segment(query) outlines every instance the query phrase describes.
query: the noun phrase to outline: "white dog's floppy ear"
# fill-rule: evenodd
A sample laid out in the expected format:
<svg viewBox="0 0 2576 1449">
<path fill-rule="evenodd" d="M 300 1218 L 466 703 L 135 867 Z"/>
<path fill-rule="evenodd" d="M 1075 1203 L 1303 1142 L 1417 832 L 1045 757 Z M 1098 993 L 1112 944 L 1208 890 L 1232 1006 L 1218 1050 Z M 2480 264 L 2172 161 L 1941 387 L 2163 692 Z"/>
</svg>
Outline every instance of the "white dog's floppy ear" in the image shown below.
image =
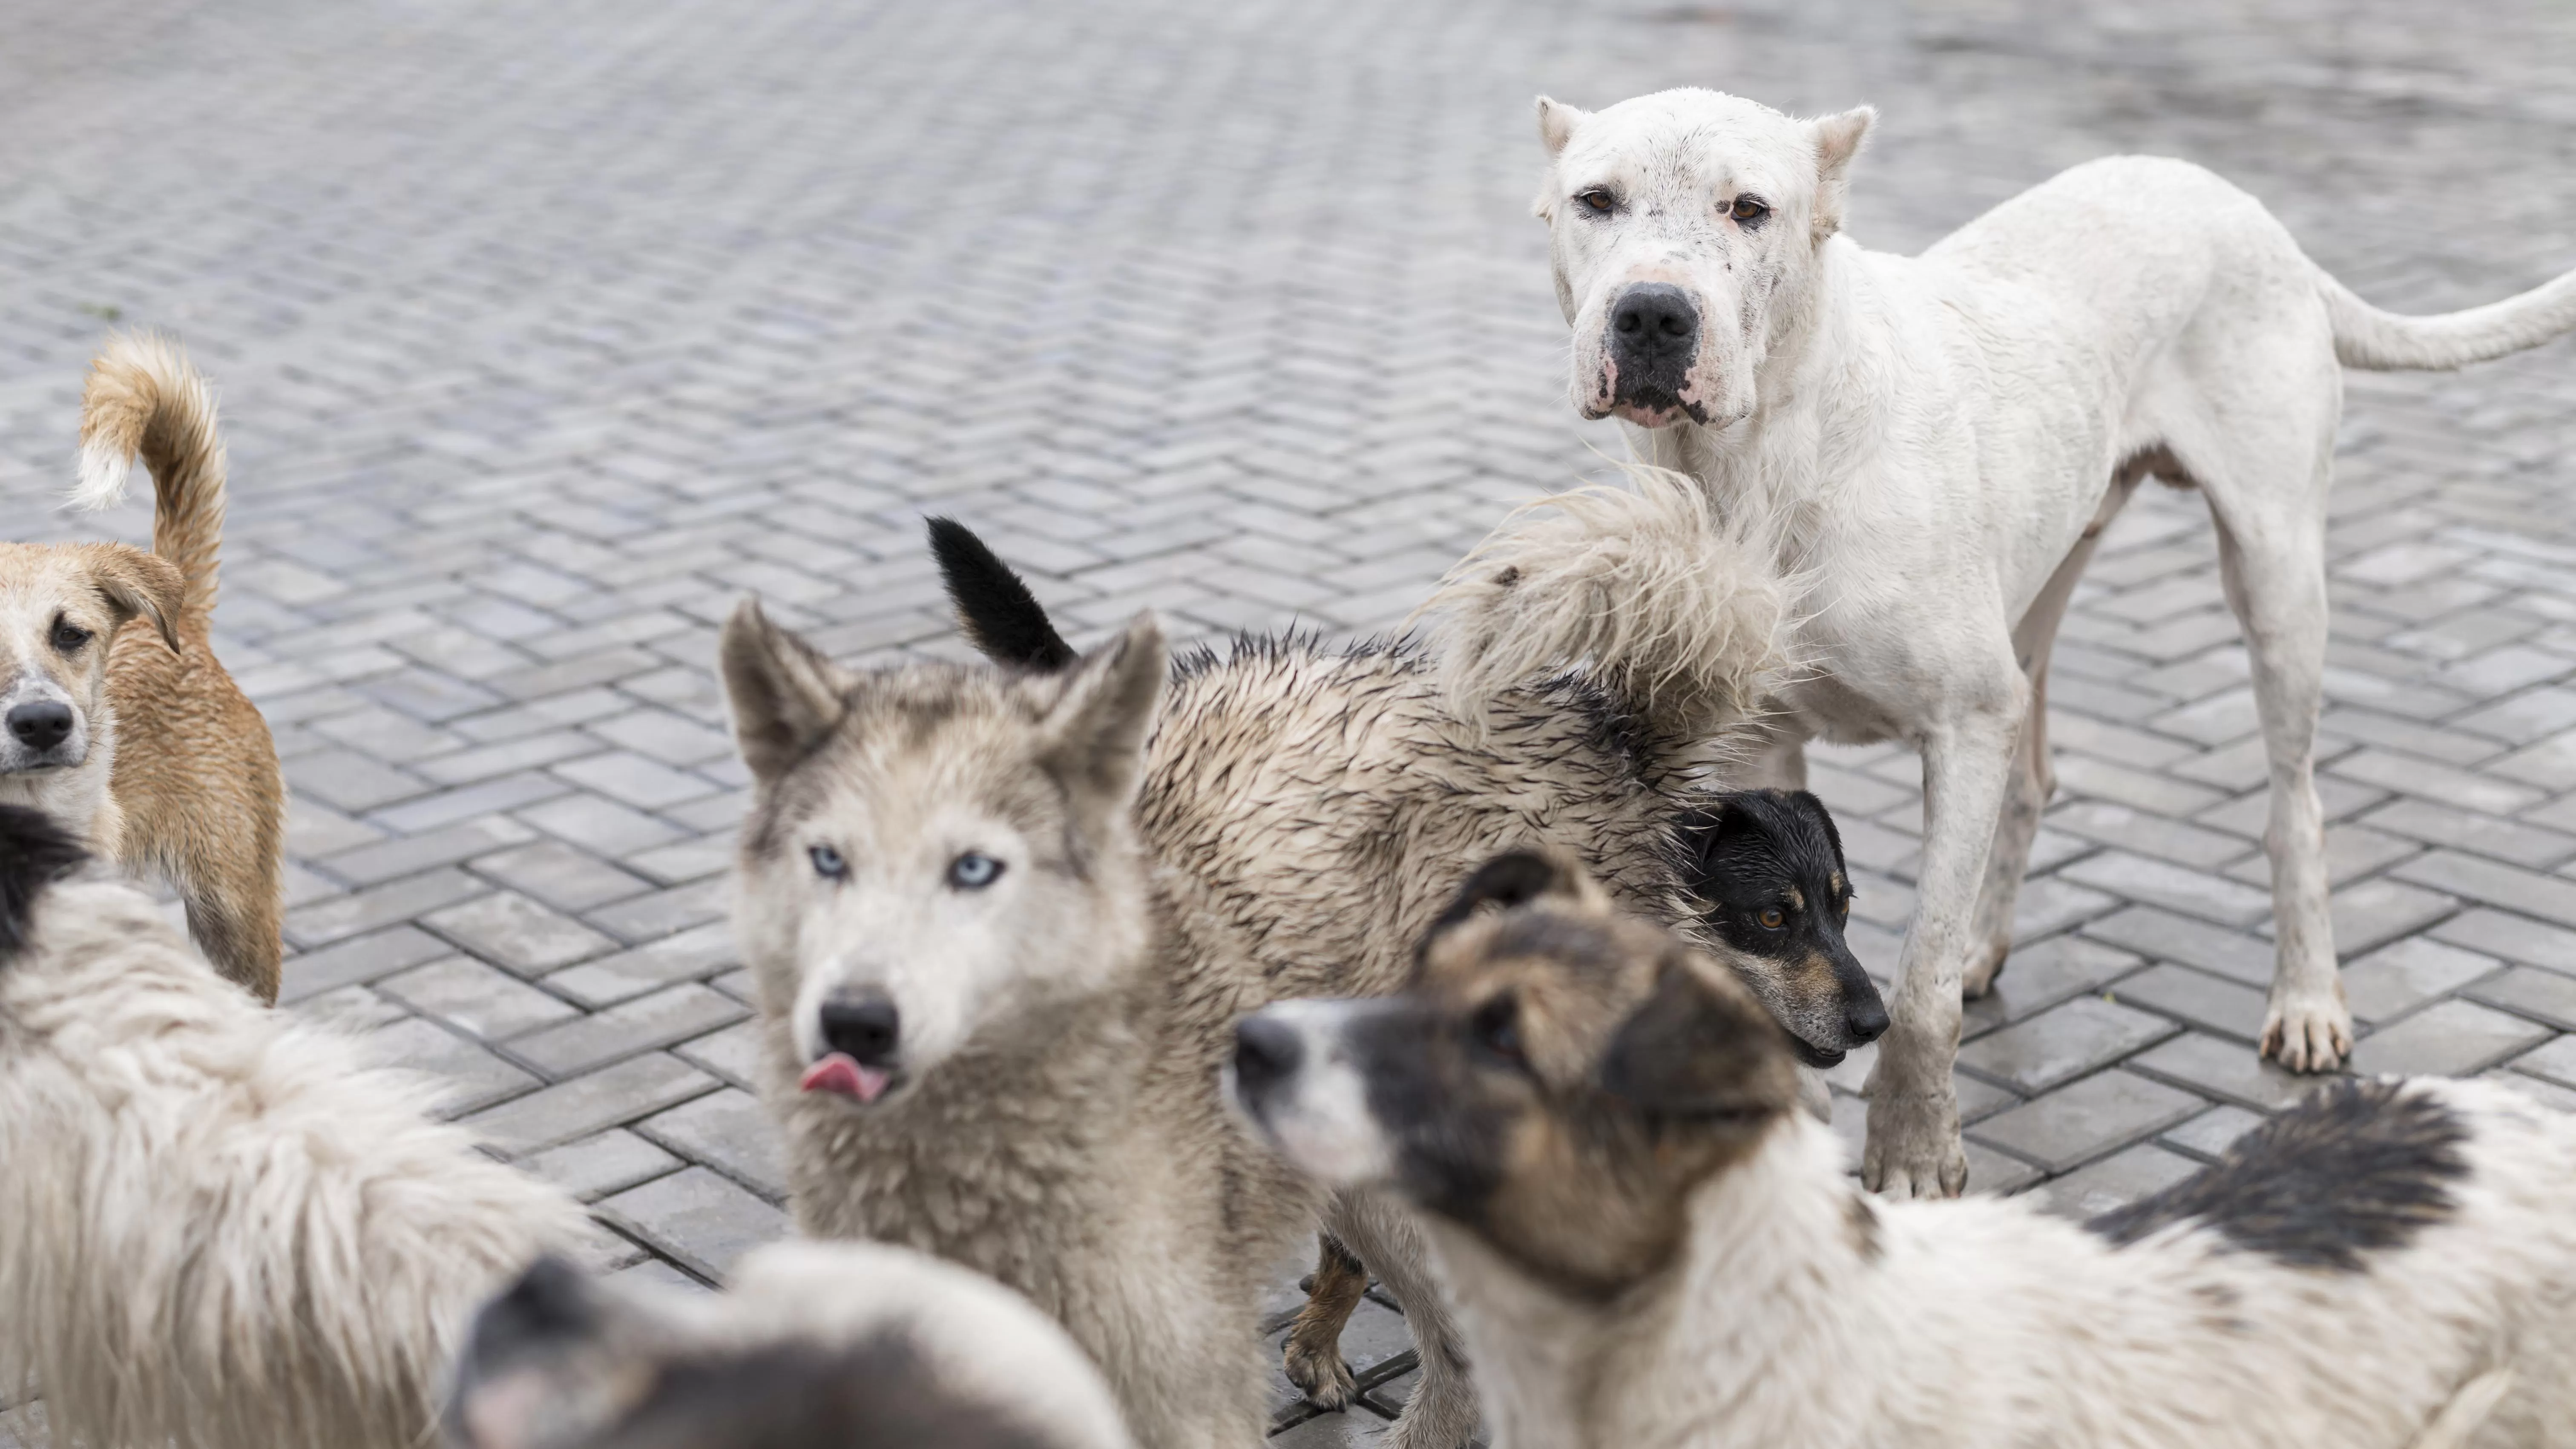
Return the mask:
<svg viewBox="0 0 2576 1449">
<path fill-rule="evenodd" d="M 1811 122 L 1817 151 L 1818 184 L 1812 216 L 1813 238 L 1820 243 L 1837 232 L 1843 223 L 1846 183 L 1850 168 L 1877 116 L 1874 108 L 1866 105 Z"/>
<path fill-rule="evenodd" d="M 1167 671 L 1167 653 L 1162 631 L 1150 613 L 1139 613 L 1117 639 L 1084 657 L 1074 669 L 1060 696 L 1041 725 L 1047 741 L 1040 754 L 1046 766 L 1084 808 L 1105 814 L 1125 806 L 1141 772 L 1143 746 L 1154 718 Z"/>
<path fill-rule="evenodd" d="M 1536 101 L 1536 112 L 1540 138 L 1551 157 L 1562 152 L 1577 125 L 1589 118 L 1590 113 L 1555 101 L 1542 94 Z"/>
<path fill-rule="evenodd" d="M 766 784 L 806 756 L 840 719 L 850 675 L 804 641 L 768 620 L 755 597 L 745 596 L 729 617 L 720 635 L 719 656 L 739 752 L 755 778 Z"/>
</svg>

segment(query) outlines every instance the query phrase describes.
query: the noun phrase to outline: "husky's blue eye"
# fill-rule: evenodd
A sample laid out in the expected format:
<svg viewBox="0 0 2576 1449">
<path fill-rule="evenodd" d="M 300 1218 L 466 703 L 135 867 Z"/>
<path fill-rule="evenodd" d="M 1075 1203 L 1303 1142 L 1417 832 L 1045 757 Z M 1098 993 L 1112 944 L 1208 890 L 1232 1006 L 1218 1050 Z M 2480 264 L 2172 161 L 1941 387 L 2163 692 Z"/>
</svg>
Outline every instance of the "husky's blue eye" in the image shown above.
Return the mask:
<svg viewBox="0 0 2576 1449">
<path fill-rule="evenodd" d="M 818 844 L 809 848 L 808 856 L 817 874 L 827 879 L 838 880 L 846 878 L 848 871 L 847 862 L 836 848 L 827 844 Z"/>
<path fill-rule="evenodd" d="M 1003 872 L 1003 863 L 977 851 L 968 851 L 957 856 L 950 864 L 946 872 L 949 885 L 962 890 L 980 890 L 993 884 Z"/>
</svg>

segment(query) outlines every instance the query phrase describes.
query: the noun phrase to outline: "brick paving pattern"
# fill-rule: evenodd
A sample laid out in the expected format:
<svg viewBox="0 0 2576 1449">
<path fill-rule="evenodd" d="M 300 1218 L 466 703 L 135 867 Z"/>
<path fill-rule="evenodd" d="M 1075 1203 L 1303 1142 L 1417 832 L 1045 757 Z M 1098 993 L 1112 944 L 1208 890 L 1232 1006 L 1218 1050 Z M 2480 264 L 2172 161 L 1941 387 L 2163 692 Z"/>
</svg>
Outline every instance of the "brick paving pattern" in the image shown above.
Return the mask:
<svg viewBox="0 0 2576 1449">
<path fill-rule="evenodd" d="M 1153 606 L 1184 630 L 1386 627 L 1514 500 L 1564 485 L 1621 444 L 1563 402 L 1564 341 L 1529 200 L 1533 91 L 1592 105 L 1668 84 L 1711 83 L 1802 110 L 1880 105 L 1852 229 L 1907 251 L 2068 163 L 2124 149 L 2198 158 L 2259 193 L 2328 267 L 2379 303 L 2424 312 L 2488 301 L 2576 263 L 2576 12 L 2534 0 L 2451 8 L 2430 28 L 2414 0 L 2189 0 L 2153 7 L 2015 0 L 1629 0 L 1330 0 L 665 4 L 650 0 L 3 4 L 0 9 L 0 477 L 9 537 L 146 536 L 144 507 L 80 521 L 46 511 L 69 478 L 80 368 L 112 322 L 177 332 L 222 387 L 235 472 L 218 648 L 272 721 L 294 791 L 288 1000 L 453 1083 L 449 1111 L 598 1205 L 603 1265 L 697 1282 L 783 1226 L 778 1158 L 745 1082 L 753 1043 L 722 916 L 722 874 L 744 791 L 708 666 L 713 625 L 744 590 L 849 659 L 956 650 L 918 536 L 923 511 L 953 511 L 987 532 L 1085 632 Z M 2576 1102 L 2576 361 L 2568 343 L 2455 377 L 2353 375 L 2333 518 L 2334 629 L 2323 743 L 2338 932 L 2366 1070 L 2502 1074 Z M 1975 1184 L 2086 1212 L 2173 1180 L 2301 1086 L 2253 1057 L 2269 966 L 2261 761 L 2243 658 L 2198 500 L 2152 489 L 2116 524 L 2068 620 L 2052 680 L 2061 785 L 2022 905 L 2022 944 L 1960 1057 Z M 1816 775 L 1861 871 L 1862 959 L 1893 965 L 1920 825 L 1914 760 L 1880 749 L 1819 751 Z M 1285 1424 L 1301 1446 L 1368 1438 L 1407 1390 L 1401 1324 L 1372 1304 L 1352 1329 L 1369 1408 Z"/>
</svg>

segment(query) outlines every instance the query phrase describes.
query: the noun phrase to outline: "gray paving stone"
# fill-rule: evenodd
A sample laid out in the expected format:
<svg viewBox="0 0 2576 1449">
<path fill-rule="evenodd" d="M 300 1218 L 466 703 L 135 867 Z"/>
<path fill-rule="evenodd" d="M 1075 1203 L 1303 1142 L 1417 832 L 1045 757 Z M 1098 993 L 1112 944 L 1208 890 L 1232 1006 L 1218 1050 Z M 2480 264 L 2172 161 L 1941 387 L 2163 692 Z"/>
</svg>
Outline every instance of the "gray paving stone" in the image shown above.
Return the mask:
<svg viewBox="0 0 2576 1449">
<path fill-rule="evenodd" d="M 509 886 L 557 910 L 576 914 L 646 892 L 651 883 L 559 842 L 540 842 L 476 857 L 471 864 L 476 873 Z M 532 840 L 534 832 L 510 822 L 521 832 L 519 841 Z"/>
<path fill-rule="evenodd" d="M 2220 977 L 2178 966 L 2162 965 L 2120 980 L 2109 995 L 2122 1004 L 2143 1007 L 2191 1026 L 2253 1044 L 2259 1037 L 2267 1009 L 2267 994 Z"/>
<path fill-rule="evenodd" d="M 692 1160 L 712 1165 L 768 1200 L 783 1201 L 787 1193 L 787 1171 L 782 1147 L 767 1112 L 753 1094 L 730 1086 L 638 1123 L 636 1133 Z"/>
<path fill-rule="evenodd" d="M 2515 967 L 2465 988 L 2464 997 L 2532 1019 L 2559 1031 L 2576 1031 L 2576 980 L 2554 972 L 2525 967 Z"/>
<path fill-rule="evenodd" d="M 2445 1001 L 2363 1038 L 2356 1046 L 2351 1068 L 2362 1075 L 2470 1075 L 2546 1040 L 2550 1030 L 2535 1023 L 2465 1001 Z"/>
<path fill-rule="evenodd" d="M 615 1129 L 528 1156 L 518 1164 L 524 1169 L 553 1182 L 586 1203 L 681 1170 L 684 1161 L 625 1129 Z"/>
<path fill-rule="evenodd" d="M 449 956 L 377 981 L 376 990 L 469 1034 L 490 1041 L 505 1040 L 579 1014 L 576 1007 L 488 965 L 462 956 Z"/>
<path fill-rule="evenodd" d="M 326 948 L 291 957 L 283 964 L 280 1003 L 290 1004 L 353 984 L 370 982 L 452 952 L 449 944 L 407 924 L 372 935 L 342 940 Z"/>
<path fill-rule="evenodd" d="M 2348 1004 L 2357 1019 L 2367 1024 L 2391 1020 L 2431 1000 L 2442 997 L 2500 969 L 2502 963 L 2491 957 L 2449 946 L 2428 937 L 2410 937 L 2346 965 L 2341 973 Z"/>
<path fill-rule="evenodd" d="M 685 1041 L 746 1018 L 748 1011 L 740 1002 L 693 983 L 683 983 L 593 1014 L 575 1017 L 513 1041 L 510 1052 L 558 1081 L 632 1055 Z"/>
<path fill-rule="evenodd" d="M 700 1278 L 720 1282 L 745 1252 L 786 1235 L 790 1224 L 782 1211 L 707 1168 L 693 1167 L 598 1201 L 594 1209 L 605 1220 L 645 1242 Z"/>
<path fill-rule="evenodd" d="M 1979 1123 L 1970 1131 L 1977 1139 L 2026 1159 L 2053 1173 L 2065 1173 L 2085 1162 L 2183 1121 L 2207 1107 L 2204 1098 L 2121 1071 L 2107 1071 L 2079 1080 Z"/>
<path fill-rule="evenodd" d="M 2260 1114 L 2235 1106 L 2218 1106 L 2162 1133 L 2158 1138 L 2159 1144 L 2213 1163 L 2240 1137 L 2264 1120 Z"/>
<path fill-rule="evenodd" d="M 2429 933 L 2436 939 L 2511 960 L 2576 975 L 2576 932 L 2498 911 L 2473 909 L 2438 923 Z"/>
<path fill-rule="evenodd" d="M 2038 1093 L 2094 1070 L 2180 1030 L 2174 1024 L 2149 1013 L 2137 1011 L 2097 997 L 2079 997 L 2056 1008 L 1966 1044 L 1959 1053 L 1960 1065 L 2029 1093 Z"/>
<path fill-rule="evenodd" d="M 2151 906 L 2134 906 L 2086 924 L 2083 935 L 2127 948 L 2147 957 L 2171 961 L 2229 977 L 2243 984 L 2268 987 L 2276 962 L 2271 944 L 2253 936 L 2231 932 Z"/>
<path fill-rule="evenodd" d="M 491 893 L 466 904 L 423 916 L 426 925 L 480 957 L 525 976 L 537 976 L 614 949 L 618 942 L 513 891 Z"/>
<path fill-rule="evenodd" d="M 735 1085 L 756 1090 L 759 1078 L 760 1028 L 758 1021 L 745 1021 L 736 1025 L 687 1042 L 673 1049 L 677 1055 Z"/>
<path fill-rule="evenodd" d="M 370 843 L 341 853 L 321 857 L 316 863 L 329 873 L 352 885 L 365 886 L 452 864 L 536 837 L 534 831 L 504 816 L 489 815 L 469 819 L 439 830 Z"/>
<path fill-rule="evenodd" d="M 346 895 L 329 898 L 288 912 L 284 932 L 291 943 L 308 948 L 329 944 L 418 917 L 479 895 L 490 889 L 483 883 L 454 869 L 439 869 Z"/>
<path fill-rule="evenodd" d="M 2027 1017 L 2079 995 L 2089 994 L 2145 965 L 2141 957 L 2079 936 L 2057 936 L 2028 947 L 2015 947 L 1986 997 L 1966 1003 L 1963 1036 L 1972 1036 Z"/>
<path fill-rule="evenodd" d="M 641 1118 L 720 1087 L 715 1079 L 667 1055 L 658 1053 L 625 1060 L 595 1073 L 543 1089 L 468 1119 L 464 1124 L 500 1152 L 519 1157 Z"/>
<path fill-rule="evenodd" d="M 442 1116 L 464 1116 L 535 1088 L 539 1079 L 467 1040 L 432 1023 L 415 1018 L 374 1031 L 365 1040 L 368 1053 L 380 1062 L 423 1073 L 441 1084 L 435 1100 Z"/>
<path fill-rule="evenodd" d="M 2048 1212 L 2080 1220 L 2110 1211 L 2182 1181 L 2201 1169 L 2202 1163 L 2152 1143 L 2142 1143 L 2061 1178 L 2055 1179 L 2034 1190 Z"/>
<path fill-rule="evenodd" d="M 2236 1042 L 2195 1032 L 2184 1034 L 2127 1060 L 2124 1066 L 2178 1086 L 2242 1106 L 2268 1112 L 2290 1104 L 2325 1079 L 2299 1076 L 2257 1056 L 2255 1051 Z"/>
</svg>

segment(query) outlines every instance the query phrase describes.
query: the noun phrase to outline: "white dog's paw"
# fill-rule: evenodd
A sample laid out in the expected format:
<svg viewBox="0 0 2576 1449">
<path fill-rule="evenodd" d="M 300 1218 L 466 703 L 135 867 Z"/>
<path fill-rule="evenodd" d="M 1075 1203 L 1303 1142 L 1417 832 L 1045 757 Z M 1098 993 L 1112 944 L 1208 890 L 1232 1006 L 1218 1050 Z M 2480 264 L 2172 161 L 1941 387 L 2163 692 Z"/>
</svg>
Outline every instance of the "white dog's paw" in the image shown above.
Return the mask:
<svg viewBox="0 0 2576 1449">
<path fill-rule="evenodd" d="M 2353 1047 L 2352 1020 L 2338 981 L 2333 992 L 2274 992 L 2261 1037 L 2260 1053 L 2294 1072 L 2323 1073 L 2338 1070 L 2349 1056 Z"/>
<path fill-rule="evenodd" d="M 1968 1174 L 1954 1093 L 1885 1095 L 1871 1093 L 1862 1168 L 1865 1187 L 1895 1198 L 1957 1197 L 1965 1190 Z"/>
</svg>

